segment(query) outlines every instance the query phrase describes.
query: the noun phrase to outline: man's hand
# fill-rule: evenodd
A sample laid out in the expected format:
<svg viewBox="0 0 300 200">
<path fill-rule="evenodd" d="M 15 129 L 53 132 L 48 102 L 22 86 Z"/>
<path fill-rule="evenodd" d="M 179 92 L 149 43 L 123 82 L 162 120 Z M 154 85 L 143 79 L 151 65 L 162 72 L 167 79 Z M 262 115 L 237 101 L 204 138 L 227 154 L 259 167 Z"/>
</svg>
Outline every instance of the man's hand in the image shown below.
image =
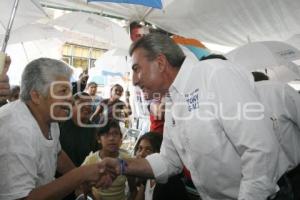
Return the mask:
<svg viewBox="0 0 300 200">
<path fill-rule="evenodd" d="M 113 182 L 121 173 L 120 162 L 118 159 L 112 158 L 104 158 L 102 161 L 96 164 L 88 165 L 81 166 L 85 179 L 85 183 L 81 186 L 81 190 L 85 195 L 91 192 L 91 187 L 102 188 L 107 188 L 111 186 Z"/>
<path fill-rule="evenodd" d="M 0 71 L 1 75 L 6 75 L 7 72 L 11 63 L 11 59 L 9 55 L 8 57 L 6 54 L 5 59 L 5 61 L 4 66 L 2 72 L 2 74 Z"/>
<path fill-rule="evenodd" d="M 110 187 L 113 181 L 117 176 L 117 174 L 116 170 L 111 167 L 111 165 L 115 165 L 114 160 L 118 166 L 118 160 L 116 159 L 110 159 L 112 160 L 96 163 L 98 164 L 86 165 L 81 167 L 83 171 L 85 179 L 85 182 L 88 182 L 88 185 L 91 187 L 97 187 L 106 188 Z"/>
<path fill-rule="evenodd" d="M 9 79 L 7 75 L 7 72 L 11 63 L 11 60 L 9 56 L 6 56 L 5 60 L 5 64 L 1 74 L 0 75 L 0 101 L 6 100 L 10 94 L 10 90 Z"/>
<path fill-rule="evenodd" d="M 118 159 L 112 158 L 107 158 L 109 157 L 105 158 L 98 164 L 101 166 L 101 172 L 103 173 L 103 177 L 97 182 L 96 187 L 106 187 L 104 188 L 110 187 L 113 181 L 114 180 L 121 174 L 120 163 Z M 105 171 L 102 171 L 103 170 Z M 112 182 L 109 182 L 110 181 Z"/>
</svg>

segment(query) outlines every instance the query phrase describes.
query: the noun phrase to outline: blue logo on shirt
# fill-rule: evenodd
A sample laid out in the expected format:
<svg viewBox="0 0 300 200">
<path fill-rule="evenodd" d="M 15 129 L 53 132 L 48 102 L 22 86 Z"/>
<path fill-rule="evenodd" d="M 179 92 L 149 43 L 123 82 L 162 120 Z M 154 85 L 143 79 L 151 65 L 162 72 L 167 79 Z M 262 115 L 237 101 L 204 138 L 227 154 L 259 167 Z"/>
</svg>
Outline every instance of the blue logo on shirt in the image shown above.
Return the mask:
<svg viewBox="0 0 300 200">
<path fill-rule="evenodd" d="M 199 108 L 199 90 L 198 88 L 196 89 L 192 92 L 189 94 L 185 94 L 185 97 L 188 104 L 188 111 L 191 112 L 191 111 Z"/>
</svg>

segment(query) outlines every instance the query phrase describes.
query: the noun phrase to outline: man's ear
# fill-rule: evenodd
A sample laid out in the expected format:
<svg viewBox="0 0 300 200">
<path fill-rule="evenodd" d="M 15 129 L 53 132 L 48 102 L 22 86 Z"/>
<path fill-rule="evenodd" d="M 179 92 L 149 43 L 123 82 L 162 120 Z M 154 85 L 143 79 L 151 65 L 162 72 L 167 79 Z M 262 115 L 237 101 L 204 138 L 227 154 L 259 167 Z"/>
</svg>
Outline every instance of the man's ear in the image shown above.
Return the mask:
<svg viewBox="0 0 300 200">
<path fill-rule="evenodd" d="M 32 90 L 30 93 L 31 99 L 33 103 L 38 105 L 39 104 L 40 104 L 41 97 L 42 97 L 36 90 Z"/>
<path fill-rule="evenodd" d="M 159 69 L 161 72 L 165 71 L 168 65 L 168 62 L 166 56 L 163 54 L 159 54 L 156 59 L 157 59 L 159 67 Z"/>
</svg>

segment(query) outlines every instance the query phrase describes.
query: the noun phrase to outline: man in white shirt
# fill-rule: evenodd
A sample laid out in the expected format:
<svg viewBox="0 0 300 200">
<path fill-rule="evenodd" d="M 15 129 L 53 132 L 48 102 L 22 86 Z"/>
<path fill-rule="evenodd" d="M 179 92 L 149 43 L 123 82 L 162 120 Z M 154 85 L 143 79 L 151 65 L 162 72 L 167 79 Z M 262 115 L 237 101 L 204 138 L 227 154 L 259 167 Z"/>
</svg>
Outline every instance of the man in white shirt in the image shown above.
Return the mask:
<svg viewBox="0 0 300 200">
<path fill-rule="evenodd" d="M 277 182 L 290 166 L 287 157 L 281 149 L 271 127 L 265 125 L 267 120 L 264 116 L 262 104 L 258 100 L 253 88 L 244 73 L 239 71 L 231 62 L 217 59 L 200 61 L 185 56 L 180 48 L 167 36 L 156 34 L 149 34 L 132 44 L 130 50 L 133 60 L 133 82 L 151 97 L 158 94 L 166 97 L 166 107 L 164 136 L 160 154 L 154 154 L 144 159 L 131 159 L 119 162 L 112 159 L 107 159 L 103 163 L 120 173 L 153 177 L 159 182 L 166 182 L 169 177 L 181 171 L 183 164 L 191 171 L 192 179 L 202 199 L 207 200 L 223 200 L 228 199 L 251 200 L 265 200 L 270 196 L 274 195 L 278 190 Z"/>
<path fill-rule="evenodd" d="M 280 144 L 282 144 L 283 148 L 291 163 L 297 166 L 300 162 L 300 94 L 295 90 L 287 84 L 271 81 L 261 81 L 256 83 L 256 89 L 259 95 L 261 101 L 265 106 L 269 113 L 270 111 L 270 116 L 272 123 L 273 129 L 276 134 Z"/>
<path fill-rule="evenodd" d="M 300 181 L 300 165 L 299 167 L 300 160 L 300 94 L 294 89 L 287 84 L 281 82 L 269 81 L 260 81 L 263 80 L 268 80 L 268 76 L 264 78 L 260 72 L 254 72 L 253 74 L 256 82 L 255 87 L 258 94 L 259 98 L 264 105 L 268 115 L 271 120 L 270 121 L 274 131 L 283 150 L 287 156 L 292 166 L 299 166 L 287 174 L 290 180 L 294 191 L 295 199 L 299 199 L 300 197 L 299 187 Z"/>
<path fill-rule="evenodd" d="M 46 58 L 40 58 L 29 63 L 24 70 L 22 76 L 20 100 L 8 104 L 0 108 L 0 191 L 0 199 L 60 199 L 85 182 L 89 182 L 93 184 L 101 184 L 105 186 L 105 175 L 100 176 L 101 169 L 101 164 L 98 164 L 76 168 L 69 158 L 61 148 L 59 141 L 59 130 L 57 121 L 64 120 L 69 116 L 71 104 L 71 94 L 70 79 L 72 71 L 65 63 L 57 60 Z M 65 175 L 55 180 L 54 175 L 56 170 Z"/>
</svg>

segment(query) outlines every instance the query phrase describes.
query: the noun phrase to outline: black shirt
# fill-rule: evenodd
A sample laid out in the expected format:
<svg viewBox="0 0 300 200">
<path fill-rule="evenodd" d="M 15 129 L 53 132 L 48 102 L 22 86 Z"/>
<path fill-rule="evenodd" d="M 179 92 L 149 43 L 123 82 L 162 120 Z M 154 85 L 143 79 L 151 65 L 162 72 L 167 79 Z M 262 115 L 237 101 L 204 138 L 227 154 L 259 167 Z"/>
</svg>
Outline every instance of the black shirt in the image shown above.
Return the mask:
<svg viewBox="0 0 300 200">
<path fill-rule="evenodd" d="M 96 139 L 95 134 L 95 128 L 80 127 L 75 124 L 72 119 L 71 119 L 61 124 L 60 125 L 60 141 L 62 149 L 63 149 L 73 162 L 75 165 L 77 167 L 81 165 L 85 158 L 91 151 L 95 151 L 99 150 L 98 148 Z"/>
</svg>

